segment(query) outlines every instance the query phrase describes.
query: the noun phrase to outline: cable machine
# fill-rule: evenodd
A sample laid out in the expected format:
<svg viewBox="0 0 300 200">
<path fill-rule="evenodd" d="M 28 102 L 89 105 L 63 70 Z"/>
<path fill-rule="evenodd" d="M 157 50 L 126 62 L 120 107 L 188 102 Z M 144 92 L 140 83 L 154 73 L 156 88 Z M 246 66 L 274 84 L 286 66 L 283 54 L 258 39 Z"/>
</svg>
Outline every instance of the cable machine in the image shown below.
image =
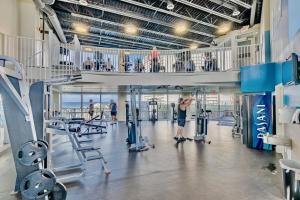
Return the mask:
<svg viewBox="0 0 300 200">
<path fill-rule="evenodd" d="M 154 124 L 157 120 L 158 122 L 158 101 L 154 98 L 153 98 L 148 102 L 149 110 L 149 116 L 150 122 L 151 120 Z"/>
<path fill-rule="evenodd" d="M 131 86 L 130 93 L 130 107 L 129 111 L 131 112 L 131 119 L 128 124 L 128 137 L 127 142 L 129 146 L 129 151 L 132 152 L 137 152 L 146 151 L 150 148 L 155 148 L 155 144 L 150 144 L 148 138 L 142 136 L 142 126 L 141 122 L 139 126 L 137 126 L 139 122 L 139 121 L 137 117 L 137 109 L 136 105 L 137 105 L 136 99 L 138 96 L 138 107 L 140 110 L 141 106 L 141 93 L 140 89 L 136 89 L 132 87 Z"/>
<path fill-rule="evenodd" d="M 206 110 L 206 93 L 204 92 L 200 93 L 198 89 L 196 92 L 196 107 L 195 126 L 195 133 L 194 140 L 197 141 L 201 142 L 206 143 L 206 139 L 208 128 L 209 111 Z M 208 141 L 208 144 L 212 143 L 210 142 L 212 141 Z"/>
</svg>

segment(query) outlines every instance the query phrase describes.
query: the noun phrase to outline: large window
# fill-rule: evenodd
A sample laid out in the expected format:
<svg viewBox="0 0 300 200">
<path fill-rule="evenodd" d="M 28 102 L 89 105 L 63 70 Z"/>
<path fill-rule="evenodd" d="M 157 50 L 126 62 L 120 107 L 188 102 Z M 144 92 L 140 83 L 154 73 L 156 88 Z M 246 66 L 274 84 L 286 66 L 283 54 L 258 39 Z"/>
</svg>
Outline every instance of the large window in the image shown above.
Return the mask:
<svg viewBox="0 0 300 200">
<path fill-rule="evenodd" d="M 81 117 L 81 95 L 79 94 L 63 94 L 62 97 L 62 112 L 61 110 L 62 117 L 71 118 L 76 118 Z"/>
<path fill-rule="evenodd" d="M 116 94 L 105 94 L 98 92 L 100 93 L 63 93 L 62 96 L 62 116 L 68 118 L 82 118 L 89 119 L 89 115 L 88 115 L 90 100 L 94 104 L 94 108 L 95 112 L 93 116 L 100 115 L 102 110 L 104 113 L 104 117 L 109 118 L 110 116 L 109 112 L 110 114 L 109 105 L 111 100 L 112 100 L 117 103 L 118 103 L 118 98 Z"/>
</svg>

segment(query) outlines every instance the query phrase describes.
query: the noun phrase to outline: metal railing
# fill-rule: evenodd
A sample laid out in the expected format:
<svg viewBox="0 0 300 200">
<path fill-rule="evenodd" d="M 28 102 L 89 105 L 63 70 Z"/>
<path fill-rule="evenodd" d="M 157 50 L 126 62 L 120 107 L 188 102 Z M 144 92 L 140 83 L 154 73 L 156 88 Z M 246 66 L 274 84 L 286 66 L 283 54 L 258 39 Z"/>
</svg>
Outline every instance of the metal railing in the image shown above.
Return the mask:
<svg viewBox="0 0 300 200">
<path fill-rule="evenodd" d="M 46 40 L 42 40 L 34 39 L 26 37 L 18 36 L 11 36 L 4 34 L 0 33 L 0 55 L 3 55 L 15 58 L 17 61 L 23 65 L 25 74 L 26 80 L 31 84 L 37 81 L 42 80 L 61 77 L 65 75 L 70 75 L 74 74 L 74 69 L 71 63 L 74 58 L 64 54 L 62 45 L 67 49 L 72 50 L 72 44 L 67 44 L 63 45 L 59 43 L 55 44 L 50 44 L 50 42 Z"/>
<path fill-rule="evenodd" d="M 204 72 L 222 72 L 232 70 L 239 70 L 240 66 L 257 64 L 261 63 L 261 47 L 259 44 L 233 47 L 216 47 L 202 48 L 193 50 L 189 49 L 175 50 L 160 50 L 154 53 L 150 50 L 113 49 L 85 46 L 81 46 L 77 47 L 73 44 L 62 44 L 58 42 L 43 40 L 38 40 L 25 37 L 15 36 L 10 36 L 0 33 L 0 54 L 12 57 L 24 66 L 27 80 L 32 83 L 38 80 L 42 80 L 61 77 L 65 75 L 70 75 L 84 71 L 116 72 L 117 73 L 133 72 L 138 73 L 172 73 L 177 72 L 181 73 Z"/>
<path fill-rule="evenodd" d="M 247 65 L 257 64 L 261 62 L 261 52 L 260 45 L 252 45 L 233 47 L 216 47 L 204 48 L 192 50 L 188 49 L 178 50 L 160 50 L 154 53 L 150 50 L 129 50 L 115 49 L 91 47 L 82 47 L 80 54 L 80 62 L 79 69 L 83 71 L 119 72 L 137 72 L 144 73 L 151 72 L 149 73 L 166 72 L 168 73 L 173 72 L 212 72 L 234 70 L 239 70 L 240 66 Z M 153 57 L 153 54 L 158 54 L 158 56 Z"/>
</svg>

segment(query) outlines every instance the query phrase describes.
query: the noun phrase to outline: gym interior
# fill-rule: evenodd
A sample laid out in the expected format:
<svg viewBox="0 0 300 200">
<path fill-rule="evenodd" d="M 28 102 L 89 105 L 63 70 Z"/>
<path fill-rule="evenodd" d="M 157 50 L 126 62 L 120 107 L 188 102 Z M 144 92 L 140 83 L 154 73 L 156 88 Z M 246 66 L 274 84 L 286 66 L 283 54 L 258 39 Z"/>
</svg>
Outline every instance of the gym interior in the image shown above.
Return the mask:
<svg viewBox="0 0 300 200">
<path fill-rule="evenodd" d="M 300 61 L 298 57 L 300 53 L 300 0 L 77 0 L 0 0 L 0 200 L 73 200 L 77 199 L 94 200 L 152 200 L 156 199 L 173 200 L 236 200 L 300 200 Z"/>
</svg>

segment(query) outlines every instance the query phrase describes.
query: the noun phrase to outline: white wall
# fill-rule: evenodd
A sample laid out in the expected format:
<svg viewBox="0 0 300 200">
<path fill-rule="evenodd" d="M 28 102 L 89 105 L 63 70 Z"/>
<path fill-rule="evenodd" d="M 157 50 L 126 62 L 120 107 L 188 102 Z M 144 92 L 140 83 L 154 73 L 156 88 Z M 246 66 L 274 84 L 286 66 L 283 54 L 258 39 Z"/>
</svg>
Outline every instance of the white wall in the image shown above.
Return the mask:
<svg viewBox="0 0 300 200">
<path fill-rule="evenodd" d="M 41 26 L 41 22 L 40 17 L 43 17 L 41 16 L 39 11 L 36 7 L 33 1 L 34 0 L 18 0 L 18 5 L 19 25 L 19 35 L 29 37 L 29 38 L 42 39 L 41 36 L 43 34 L 40 34 L 39 29 Z"/>
<path fill-rule="evenodd" d="M 289 38 L 289 20 L 300 20 L 295 16 L 291 16 L 288 9 L 290 0 L 270 0 L 270 23 L 271 43 L 272 57 L 272 61 L 278 62 L 282 62 L 287 58 L 294 52 L 300 55 L 300 34 L 299 30 L 292 38 Z M 287 136 L 292 139 L 292 159 L 300 161 L 300 144 L 299 146 L 300 139 L 300 135 L 299 131 L 300 125 L 293 125 L 289 124 L 284 126 L 284 131 Z M 290 102 L 289 102 L 288 106 L 300 106 L 300 86 L 284 86 L 284 95 L 289 98 Z M 266 22 L 263 18 L 261 22 Z M 300 7 L 298 9 L 300 12 Z"/>
<path fill-rule="evenodd" d="M 11 35 L 18 35 L 18 30 L 19 32 L 18 25 L 18 0 L 0 0 L 0 32 L 3 33 Z"/>
<path fill-rule="evenodd" d="M 39 20 L 39 13 L 34 4 L 33 0 L 0 0 L 0 33 L 7 34 L 13 36 L 18 36 L 18 35 L 35 38 L 38 36 L 38 29 L 40 21 Z"/>
<path fill-rule="evenodd" d="M 298 32 L 294 37 L 289 39 L 289 20 L 300 20 L 295 18 L 289 19 L 288 14 L 288 6 L 289 0 L 272 0 L 270 1 L 271 29 L 271 40 L 272 56 L 272 60 L 275 61 L 282 61 L 284 60 L 291 55 L 292 52 L 296 52 L 296 53 L 300 54 L 300 33 L 298 30 Z"/>
<path fill-rule="evenodd" d="M 300 130 L 300 125 L 298 124 L 285 124 L 284 127 L 285 132 L 288 137 L 292 139 L 292 159 L 294 159 L 300 161 L 300 133 L 299 128 Z M 300 105 L 300 85 L 296 85 L 298 86 L 285 86 L 284 89 L 284 93 L 285 97 L 287 100 L 286 104 L 290 107 L 299 107 Z"/>
</svg>

